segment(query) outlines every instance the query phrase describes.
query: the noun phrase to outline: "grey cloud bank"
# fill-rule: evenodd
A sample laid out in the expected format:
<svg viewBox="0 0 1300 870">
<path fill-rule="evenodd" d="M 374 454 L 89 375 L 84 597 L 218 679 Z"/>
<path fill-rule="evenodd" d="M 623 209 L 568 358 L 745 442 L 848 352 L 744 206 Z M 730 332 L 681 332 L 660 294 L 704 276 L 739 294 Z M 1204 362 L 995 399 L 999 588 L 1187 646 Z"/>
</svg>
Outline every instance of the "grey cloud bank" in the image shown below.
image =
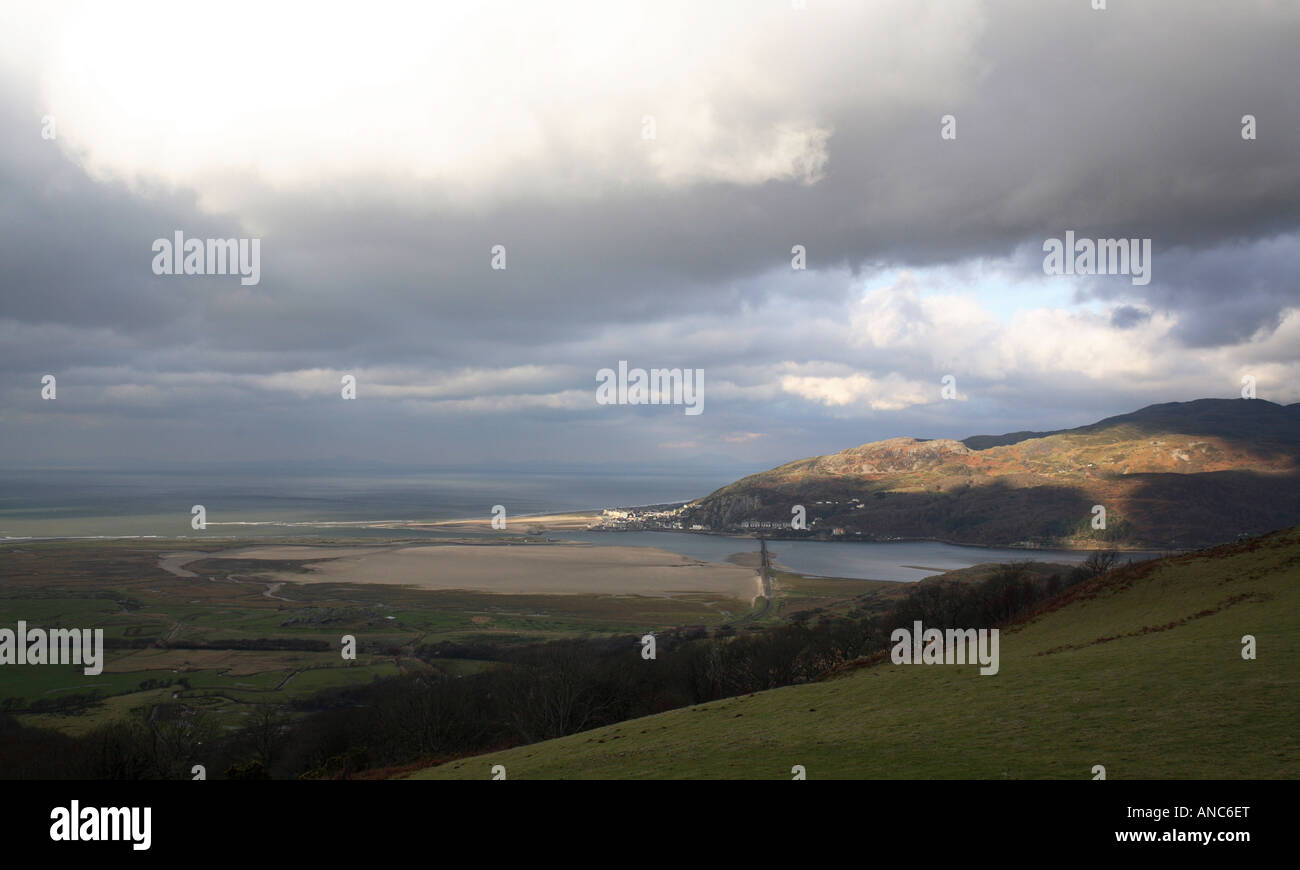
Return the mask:
<svg viewBox="0 0 1300 870">
<path fill-rule="evenodd" d="M 578 136 L 584 106 L 547 110 L 553 145 L 473 186 L 369 163 L 340 167 L 305 184 L 275 182 L 244 166 L 219 167 L 185 181 L 105 175 L 75 146 L 76 116 L 60 116 L 58 141 L 40 138 L 45 99 L 38 72 L 0 70 L 0 261 L 0 428 L 10 463 L 130 456 L 264 458 L 383 450 L 395 458 L 424 458 L 434 438 L 444 459 L 487 460 L 524 442 L 542 461 L 613 460 L 629 450 L 667 460 L 696 450 L 773 463 L 893 435 L 948 436 L 1072 425 L 1158 401 L 1234 395 L 1242 373 L 1258 373 L 1262 398 L 1300 400 L 1296 259 L 1300 247 L 1300 126 L 1293 86 L 1300 77 L 1300 10 L 1270 3 L 1149 2 L 1094 12 L 1085 4 L 1004 3 L 879 5 L 879 14 L 823 3 L 788 21 L 724 6 L 737 40 L 719 48 L 718 70 L 700 78 L 713 132 L 689 148 L 674 140 L 673 88 L 641 87 L 625 141 L 596 137 L 602 160 Z M 653 407 L 600 408 L 592 395 L 591 373 L 617 359 L 667 369 L 686 361 L 709 372 L 708 414 L 656 414 Z M 1079 237 L 1152 239 L 1150 284 L 1119 277 L 1066 278 L 1066 305 L 1043 278 L 1041 243 L 1071 227 Z M 263 239 L 263 257 L 252 285 L 221 275 L 153 274 L 151 245 L 181 229 L 186 239 Z M 1011 316 L 997 276 L 1043 282 L 1042 302 L 1019 298 Z M 938 384 L 952 373 L 968 401 L 942 402 Z M 338 400 L 339 374 L 357 374 L 359 401 Z M 740 75 L 759 47 L 776 72 Z M 58 400 L 41 402 L 40 377 L 59 375 Z M 808 271 L 790 270 L 791 245 L 807 246 Z M 639 138 L 644 113 L 660 118 L 654 143 Z M 222 176 L 223 211 L 208 206 L 213 174 Z M 509 269 L 488 268 L 494 244 L 509 249 Z M 1240 118 L 1258 117 L 1258 139 L 1242 140 Z M 940 138 L 940 116 L 957 117 L 957 139 Z M 427 85 L 402 94 L 414 107 L 430 97 Z M 787 162 L 762 162 L 783 147 L 799 151 Z M 791 136 L 749 140 L 783 123 Z"/>
</svg>

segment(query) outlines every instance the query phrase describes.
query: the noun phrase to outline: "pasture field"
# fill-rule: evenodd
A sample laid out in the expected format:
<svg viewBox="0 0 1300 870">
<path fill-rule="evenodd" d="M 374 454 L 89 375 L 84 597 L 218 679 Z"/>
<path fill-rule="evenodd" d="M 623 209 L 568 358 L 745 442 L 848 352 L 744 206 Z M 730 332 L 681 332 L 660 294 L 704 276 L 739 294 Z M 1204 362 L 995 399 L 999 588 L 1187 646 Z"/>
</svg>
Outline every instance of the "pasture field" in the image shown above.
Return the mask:
<svg viewBox="0 0 1300 870">
<path fill-rule="evenodd" d="M 156 704 L 179 704 L 201 709 L 233 728 L 256 709 L 300 701 L 321 690 L 430 667 L 454 674 L 470 674 L 495 664 L 464 656 L 421 661 L 415 650 L 437 643 L 516 645 L 562 638 L 644 633 L 679 626 L 714 626 L 751 619 L 750 601 L 729 598 L 718 590 L 733 587 L 738 567 L 720 566 L 727 580 L 715 589 L 664 594 L 549 594 L 521 591 L 488 592 L 385 584 L 383 574 L 371 573 L 363 583 L 312 574 L 329 561 L 246 558 L 247 544 L 236 541 L 122 540 L 35 542 L 5 545 L 0 552 L 0 626 L 103 628 L 106 648 L 102 673 L 90 677 L 73 665 L 7 666 L 0 672 L 0 705 L 25 723 L 79 734 L 106 720 L 145 713 Z M 358 551 L 355 542 L 284 539 L 276 549 L 310 544 L 314 558 Z M 357 661 L 344 662 L 339 655 L 340 639 L 348 633 L 358 639 Z M 620 564 L 617 558 L 609 568 L 610 585 L 617 588 Z M 507 548 L 500 544 L 464 550 L 501 553 Z M 861 581 L 840 581 L 847 592 L 860 589 Z M 367 545 L 378 552 L 400 541 Z M 583 582 L 590 585 L 593 572 L 588 567 Z"/>
</svg>

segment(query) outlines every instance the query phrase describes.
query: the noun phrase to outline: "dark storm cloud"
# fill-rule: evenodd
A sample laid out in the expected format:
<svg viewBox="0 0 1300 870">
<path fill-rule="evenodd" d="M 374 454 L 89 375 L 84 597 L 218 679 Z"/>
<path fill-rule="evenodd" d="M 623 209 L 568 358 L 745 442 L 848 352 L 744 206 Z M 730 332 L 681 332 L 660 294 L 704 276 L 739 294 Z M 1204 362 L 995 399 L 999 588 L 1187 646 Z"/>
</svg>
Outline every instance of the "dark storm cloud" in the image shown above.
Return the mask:
<svg viewBox="0 0 1300 870">
<path fill-rule="evenodd" d="M 1150 312 L 1133 306 L 1124 305 L 1113 309 L 1111 316 L 1111 324 L 1115 327 L 1121 329 L 1127 329 L 1150 319 Z"/>
<path fill-rule="evenodd" d="M 1283 308 L 1300 304 L 1300 276 L 1295 264 L 1300 263 L 1300 236 L 1294 234 L 1253 240 L 1232 240 L 1204 249 L 1179 248 L 1155 252 L 1152 282 L 1142 293 L 1152 306 L 1181 314 L 1176 336 L 1190 347 L 1214 347 L 1242 342 L 1261 332 L 1270 333 L 1278 326 Z M 1119 281 L 1093 283 L 1090 295 L 1105 298 L 1128 296 L 1134 289 Z"/>
<path fill-rule="evenodd" d="M 1299 8 L 1263 2 L 1115 2 L 1103 13 L 1083 3 L 1026 2 L 991 3 L 971 44 L 895 47 L 900 63 L 886 100 L 857 71 L 861 53 L 887 50 L 890 33 L 847 30 L 824 46 L 802 44 L 795 30 L 768 59 L 808 89 L 791 97 L 798 113 L 831 130 L 822 180 L 613 187 L 591 196 L 547 197 L 526 187 L 467 206 L 430 183 L 384 176 L 327 178 L 309 189 L 264 187 L 243 177 L 245 210 L 239 215 L 206 215 L 191 192 L 94 180 L 38 132 L 40 110 L 31 96 L 0 87 L 0 296 L 0 365 L 15 374 L 98 366 L 129 373 L 206 372 L 245 375 L 320 367 L 385 366 L 498 368 L 536 363 L 578 372 L 640 355 L 715 367 L 855 355 L 819 345 L 814 317 L 848 303 L 851 279 L 881 266 L 923 266 L 979 258 L 1015 257 L 1027 273 L 1041 272 L 1041 241 L 1073 229 L 1080 237 L 1151 237 L 1157 254 L 1149 287 L 1109 280 L 1088 286 L 1087 294 L 1119 303 L 1110 322 L 1127 329 L 1148 320 L 1147 309 L 1177 314 L 1177 340 L 1196 348 L 1231 344 L 1277 327 L 1282 311 L 1298 301 L 1294 267 L 1300 223 Z M 151 241 L 181 228 L 190 237 L 262 237 L 262 283 L 245 289 L 234 279 L 159 278 L 150 273 Z M 762 343 L 725 331 L 738 312 L 764 310 L 764 305 L 805 306 L 807 322 L 788 322 L 788 341 Z M 765 106 L 737 102 L 719 113 L 740 127 L 761 123 Z M 945 51 L 961 55 L 960 74 L 934 87 L 930 74 Z M 793 244 L 807 246 L 809 272 L 788 269 Z M 1240 118 L 1249 112 L 1258 118 L 1258 140 L 1243 141 Z M 510 268 L 490 270 L 489 249 L 505 244 Z M 957 117 L 957 140 L 940 140 L 940 115 Z M 550 156 L 556 173 L 582 158 L 558 148 Z M 554 392 L 588 386 L 580 379 L 553 383 Z M 763 407 L 797 417 L 801 412 L 787 402 Z M 734 429 L 762 423 L 736 411 Z"/>
</svg>

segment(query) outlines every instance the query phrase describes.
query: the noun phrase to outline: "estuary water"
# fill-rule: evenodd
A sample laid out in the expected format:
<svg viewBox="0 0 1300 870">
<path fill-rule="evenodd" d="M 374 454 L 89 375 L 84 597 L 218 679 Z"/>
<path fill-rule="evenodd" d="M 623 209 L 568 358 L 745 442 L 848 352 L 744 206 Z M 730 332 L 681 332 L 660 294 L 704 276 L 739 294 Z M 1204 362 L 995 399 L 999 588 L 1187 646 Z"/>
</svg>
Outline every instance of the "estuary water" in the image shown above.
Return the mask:
<svg viewBox="0 0 1300 870">
<path fill-rule="evenodd" d="M 788 541 L 768 541 L 768 551 L 779 567 L 798 573 L 818 576 L 895 581 L 916 581 L 935 574 L 983 563 L 1001 563 L 1029 560 L 1075 565 L 1082 562 L 1091 554 L 1087 551 L 975 547 L 925 541 L 886 542 Z M 752 539 L 693 533 L 648 531 L 644 532 L 556 532 L 555 537 L 607 545 L 654 546 L 705 561 L 720 561 L 735 553 L 759 551 L 759 543 Z M 1120 560 L 1140 560 L 1162 555 L 1157 553 L 1123 553 Z"/>
</svg>

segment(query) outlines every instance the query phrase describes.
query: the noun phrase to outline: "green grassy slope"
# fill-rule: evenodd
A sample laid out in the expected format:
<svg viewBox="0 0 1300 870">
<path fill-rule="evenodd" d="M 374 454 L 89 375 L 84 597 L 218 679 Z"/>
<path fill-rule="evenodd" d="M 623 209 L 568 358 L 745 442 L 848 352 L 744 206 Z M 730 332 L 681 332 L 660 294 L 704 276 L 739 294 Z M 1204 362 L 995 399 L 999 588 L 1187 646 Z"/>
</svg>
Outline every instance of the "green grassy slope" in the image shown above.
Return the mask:
<svg viewBox="0 0 1300 870">
<path fill-rule="evenodd" d="M 508 778 L 789 778 L 792 765 L 805 765 L 808 778 L 1091 778 L 1093 764 L 1105 765 L 1108 779 L 1163 778 L 1295 778 L 1300 769 L 1300 527 L 1236 545 L 1160 561 L 1086 584 L 1045 605 L 1052 608 L 1001 635 L 1001 673 L 982 677 L 975 666 L 896 666 L 887 662 L 820 683 L 781 689 L 648 717 L 547 742 L 453 762 L 413 774 L 415 778 L 489 779 L 492 765 L 505 764 Z M 1258 638 L 1258 659 L 1243 661 L 1240 638 L 1247 633 Z"/>
</svg>

